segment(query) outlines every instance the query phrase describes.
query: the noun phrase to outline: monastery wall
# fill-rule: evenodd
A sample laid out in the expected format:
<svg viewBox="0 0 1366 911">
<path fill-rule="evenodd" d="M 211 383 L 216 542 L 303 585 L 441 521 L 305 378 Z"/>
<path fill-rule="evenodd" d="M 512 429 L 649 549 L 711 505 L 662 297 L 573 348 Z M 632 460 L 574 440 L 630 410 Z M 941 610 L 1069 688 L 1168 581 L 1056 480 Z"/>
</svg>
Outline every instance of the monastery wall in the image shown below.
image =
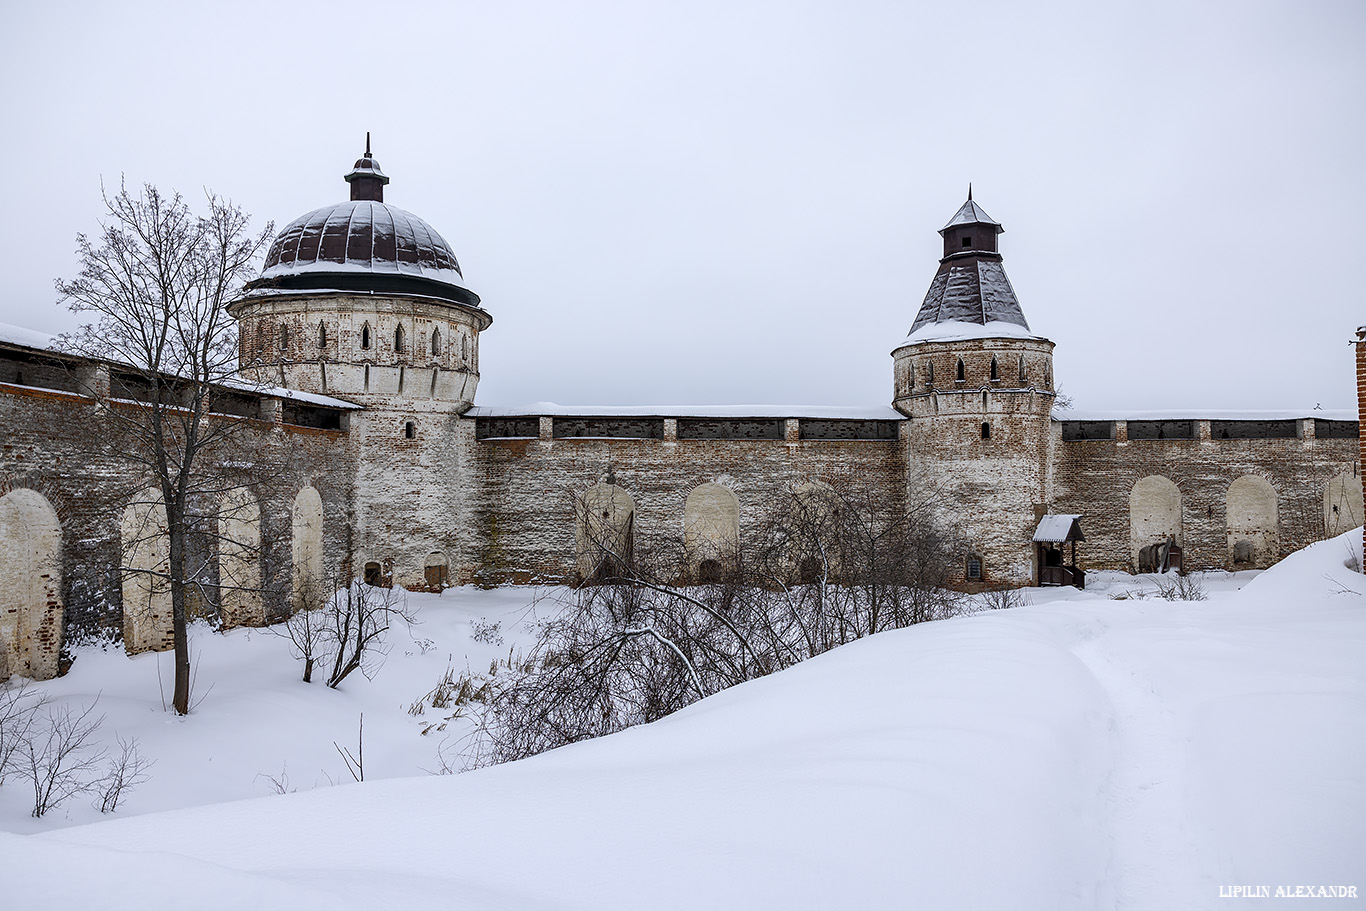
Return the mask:
<svg viewBox="0 0 1366 911">
<path fill-rule="evenodd" d="M 780 428 L 781 439 L 679 439 L 680 432 L 707 432 L 705 420 L 691 427 L 686 420 L 643 416 L 631 421 L 643 426 L 635 433 L 658 432 L 658 438 L 555 437 L 556 424 L 562 433 L 594 428 L 591 421 L 548 417 L 520 419 L 526 433 L 535 421 L 536 436 L 477 438 L 472 447 L 472 481 L 478 491 L 472 518 L 479 542 L 461 576 L 487 582 L 571 581 L 576 575 L 576 498 L 610 478 L 634 505 L 634 532 L 637 543 L 656 536 L 682 542 L 689 495 L 703 485 L 716 484 L 728 489 L 739 503 L 739 541 L 752 542 L 772 509 L 781 507 L 786 497 L 806 483 L 822 482 L 843 490 L 866 484 L 880 500 L 896 505 L 904 500 L 907 444 L 902 421 L 845 422 L 795 419 L 745 422 L 756 434 L 768 434 L 771 423 Z M 847 432 L 867 435 L 891 432 L 891 439 L 809 439 L 841 433 L 841 424 L 851 424 Z M 511 420 L 492 430 L 518 429 Z"/>
<path fill-rule="evenodd" d="M 1265 568 L 1295 550 L 1362 523 L 1362 495 L 1357 428 L 1354 422 L 1301 420 L 1286 421 L 1065 421 L 1053 423 L 1053 484 L 1051 512 L 1083 514 L 1082 528 L 1087 540 L 1078 545 L 1078 562 L 1083 568 L 1139 571 L 1143 548 L 1173 537 L 1182 548 L 1184 569 L 1242 569 Z"/>
<path fill-rule="evenodd" d="M 123 637 L 129 652 L 170 647 L 169 594 L 132 581 L 119 567 L 131 565 L 154 569 L 166 552 L 157 532 L 164 530 L 164 511 L 148 492 L 149 479 L 125 453 L 129 445 L 103 404 L 78 392 L 0 382 L 0 590 L 0 666 L 0 678 L 11 672 L 54 677 L 64 630 L 67 638 Z M 238 599 L 224 605 L 224 623 L 260 623 L 285 611 L 290 585 L 295 502 L 305 488 L 315 488 L 323 506 L 316 549 L 337 575 L 345 575 L 355 463 L 346 433 L 286 423 L 287 409 L 278 399 L 255 402 L 265 419 L 231 416 L 220 419 L 249 422 L 245 433 L 232 435 L 239 445 L 204 456 L 241 475 L 242 487 L 232 502 L 199 502 L 204 519 L 189 545 L 215 580 L 219 561 L 214 533 L 218 521 L 236 522 L 260 537 L 261 548 L 230 555 L 265 586 L 264 598 Z M 54 370 L 44 382 L 55 384 L 79 375 Z M 143 598 L 143 612 L 125 609 L 128 598 Z"/>
</svg>

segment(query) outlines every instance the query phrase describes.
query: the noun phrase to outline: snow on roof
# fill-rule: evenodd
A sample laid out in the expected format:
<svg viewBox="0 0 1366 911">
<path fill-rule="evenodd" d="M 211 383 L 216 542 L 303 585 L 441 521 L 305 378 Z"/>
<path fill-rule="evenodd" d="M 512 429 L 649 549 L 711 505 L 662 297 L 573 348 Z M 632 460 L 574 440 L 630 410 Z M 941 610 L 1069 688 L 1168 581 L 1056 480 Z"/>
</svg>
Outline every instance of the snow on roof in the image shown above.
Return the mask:
<svg viewBox="0 0 1366 911">
<path fill-rule="evenodd" d="M 28 347 L 45 349 L 50 348 L 55 340 L 55 336 L 33 330 L 4 323 L 0 323 L 0 342 L 8 343 Z"/>
<path fill-rule="evenodd" d="M 453 251 L 441 235 L 420 217 L 398 207 L 372 200 L 352 200 L 315 209 L 296 219 L 281 231 L 268 252 L 261 279 L 310 272 L 377 272 L 421 276 L 464 287 L 463 277 Z"/>
<path fill-rule="evenodd" d="M 240 376 L 234 376 L 221 381 L 217 384 L 225 387 L 275 398 L 283 399 L 327 407 L 355 410 L 363 408 L 363 406 L 347 401 L 328 396 L 289 389 L 285 387 L 260 384 Z"/>
<path fill-rule="evenodd" d="M 969 224 L 987 224 L 1000 228 L 1000 224 L 992 219 L 979 205 L 969 198 L 960 208 L 940 232 L 945 231 L 955 226 Z"/>
<path fill-rule="evenodd" d="M 1196 420 L 1230 420 L 1239 421 L 1294 420 L 1308 418 L 1338 421 L 1358 421 L 1358 412 L 1350 409 L 1249 410 L 1227 409 L 1181 409 L 1128 411 L 1124 410 L 1068 410 L 1054 408 L 1052 418 L 1057 421 L 1131 421 Z"/>
<path fill-rule="evenodd" d="M 1056 514 L 1054 515 L 1046 515 L 1041 519 L 1033 537 L 1033 542 L 1046 543 L 1059 543 L 1067 540 L 1075 523 L 1083 516 L 1079 514 Z"/>
<path fill-rule="evenodd" d="M 968 259 L 942 263 L 933 280 L 910 330 L 912 334 L 926 325 L 948 322 L 964 322 L 982 324 L 994 321 L 1014 323 L 1028 330 L 1028 325 L 1012 286 L 1001 263 L 994 260 Z"/>
<path fill-rule="evenodd" d="M 263 272 L 261 278 L 268 278 L 283 275 L 309 273 L 375 273 L 408 274 L 437 279 L 446 283 L 465 287 L 461 274 L 455 270 L 411 263 L 377 259 L 373 260 L 351 260 L 344 262 L 318 261 L 294 263 L 287 266 L 279 265 Z"/>
<path fill-rule="evenodd" d="M 562 405 L 551 402 L 540 402 L 520 407 L 498 406 L 475 406 L 467 414 L 473 417 L 555 416 L 572 417 L 689 417 L 712 418 L 804 418 L 827 419 L 902 420 L 905 416 L 889 406 L 758 405 L 642 405 L 628 406 Z"/>
<path fill-rule="evenodd" d="M 1045 340 L 1043 337 L 1030 332 L 1028 328 L 1012 322 L 993 320 L 983 323 L 967 322 L 956 320 L 950 320 L 944 322 L 928 323 L 915 330 L 897 345 L 896 348 L 918 343 L 993 338 L 1019 338 Z"/>
</svg>

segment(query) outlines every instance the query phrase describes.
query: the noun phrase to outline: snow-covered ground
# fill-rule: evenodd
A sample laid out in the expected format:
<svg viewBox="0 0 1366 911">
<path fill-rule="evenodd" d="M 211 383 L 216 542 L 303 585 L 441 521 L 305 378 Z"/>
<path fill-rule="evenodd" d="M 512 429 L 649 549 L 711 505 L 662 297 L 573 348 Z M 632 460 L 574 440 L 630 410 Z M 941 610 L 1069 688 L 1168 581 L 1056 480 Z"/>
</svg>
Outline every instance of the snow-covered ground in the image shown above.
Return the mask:
<svg viewBox="0 0 1366 911">
<path fill-rule="evenodd" d="M 1234 889 L 1355 887 L 1359 898 L 1330 899 L 1332 908 L 1366 904 L 1366 579 L 1344 565 L 1360 559 L 1360 531 L 1306 549 L 1263 574 L 1205 577 L 1209 601 L 1174 602 L 1135 595 L 1154 590 L 1154 579 L 1096 573 L 1087 592 L 1031 590 L 1032 604 L 878 635 L 704 701 L 659 723 L 504 766 L 456 776 L 435 776 L 442 712 L 408 712 L 450 666 L 481 670 L 525 640 L 527 590 L 457 590 L 413 599 L 425 623 L 393 638 L 388 662 L 373 681 L 348 680 L 340 691 L 300 683 L 284 642 L 259 631 L 196 635 L 200 705 L 184 720 L 162 711 L 157 670 L 169 684 L 169 659 L 82 650 L 69 676 L 42 686 L 55 697 L 81 702 L 99 693 L 107 734 L 135 735 L 158 765 L 113 819 L 76 802 L 39 821 L 28 819 L 26 783 L 13 779 L 0 788 L 0 826 L 18 834 L 0 834 L 0 881 L 9 907 L 354 908 L 1189 908 L 1237 906 Z M 354 749 L 359 713 L 365 712 L 365 784 L 352 783 L 332 742 Z M 501 622 L 502 645 L 469 640 L 478 619 Z M 283 770 L 298 793 L 271 794 Z"/>
</svg>

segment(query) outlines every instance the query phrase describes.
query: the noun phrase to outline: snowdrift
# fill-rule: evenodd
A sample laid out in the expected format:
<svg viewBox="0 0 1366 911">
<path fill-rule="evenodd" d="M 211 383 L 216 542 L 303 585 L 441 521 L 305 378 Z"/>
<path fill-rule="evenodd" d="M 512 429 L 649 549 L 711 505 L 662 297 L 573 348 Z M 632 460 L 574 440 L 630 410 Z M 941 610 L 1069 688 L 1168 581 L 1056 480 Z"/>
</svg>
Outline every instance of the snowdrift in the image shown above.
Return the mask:
<svg viewBox="0 0 1366 911">
<path fill-rule="evenodd" d="M 879 635 L 704 701 L 661 722 L 521 762 L 458 776 L 394 779 L 152 814 L 27 836 L 0 835 L 6 899 L 14 907 L 339 909 L 369 907 L 514 909 L 769 908 L 1227 908 L 1220 890 L 1249 885 L 1353 886 L 1366 891 L 1366 579 L 1343 564 L 1360 558 L 1360 530 L 1296 554 L 1243 588 L 1196 602 L 1107 598 L 1095 593 Z"/>
</svg>

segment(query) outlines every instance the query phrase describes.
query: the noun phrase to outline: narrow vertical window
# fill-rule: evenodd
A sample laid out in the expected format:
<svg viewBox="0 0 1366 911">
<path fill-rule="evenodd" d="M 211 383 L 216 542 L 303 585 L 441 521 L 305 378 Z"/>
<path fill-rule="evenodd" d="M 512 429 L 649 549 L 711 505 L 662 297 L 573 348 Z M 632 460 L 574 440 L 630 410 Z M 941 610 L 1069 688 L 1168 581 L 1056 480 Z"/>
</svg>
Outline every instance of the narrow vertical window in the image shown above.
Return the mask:
<svg viewBox="0 0 1366 911">
<path fill-rule="evenodd" d="M 325 349 L 327 345 L 327 333 L 325 323 L 320 321 L 318 328 L 318 345 L 319 349 Z"/>
<path fill-rule="evenodd" d="M 441 336 L 439 328 L 434 328 L 431 337 L 431 356 L 438 357 L 441 353 Z"/>
<path fill-rule="evenodd" d="M 993 355 L 990 365 L 990 372 L 989 376 L 990 380 L 995 381 L 999 380 L 998 362 L 996 357 Z"/>
<path fill-rule="evenodd" d="M 415 422 L 409 421 L 404 424 L 404 437 L 407 439 L 414 439 L 416 434 L 415 431 Z"/>
<path fill-rule="evenodd" d="M 1022 387 L 1027 383 L 1027 374 L 1024 356 L 1020 355 L 1018 364 L 1019 382 Z"/>
<path fill-rule="evenodd" d="M 965 382 L 965 368 L 963 360 L 961 358 L 957 360 L 956 379 L 959 382 Z"/>
<path fill-rule="evenodd" d="M 467 335 L 461 334 L 461 357 L 463 361 L 468 361 L 469 355 L 469 343 Z"/>
<path fill-rule="evenodd" d="M 934 371 L 933 362 L 931 361 L 927 363 L 926 372 L 926 381 L 927 385 L 933 385 L 934 379 Z"/>
<path fill-rule="evenodd" d="M 404 351 L 405 337 L 403 326 L 401 324 L 395 328 L 394 341 L 394 353 L 401 353 Z"/>
<path fill-rule="evenodd" d="M 371 346 L 371 334 L 368 322 L 367 322 L 362 326 L 361 335 L 361 348 L 368 350 Z"/>
<path fill-rule="evenodd" d="M 991 437 L 990 423 L 985 422 L 981 424 L 981 438 L 988 441 Z"/>
<path fill-rule="evenodd" d="M 282 359 L 286 357 L 289 347 L 289 330 L 287 324 L 281 324 L 280 329 L 280 350 Z"/>
</svg>

